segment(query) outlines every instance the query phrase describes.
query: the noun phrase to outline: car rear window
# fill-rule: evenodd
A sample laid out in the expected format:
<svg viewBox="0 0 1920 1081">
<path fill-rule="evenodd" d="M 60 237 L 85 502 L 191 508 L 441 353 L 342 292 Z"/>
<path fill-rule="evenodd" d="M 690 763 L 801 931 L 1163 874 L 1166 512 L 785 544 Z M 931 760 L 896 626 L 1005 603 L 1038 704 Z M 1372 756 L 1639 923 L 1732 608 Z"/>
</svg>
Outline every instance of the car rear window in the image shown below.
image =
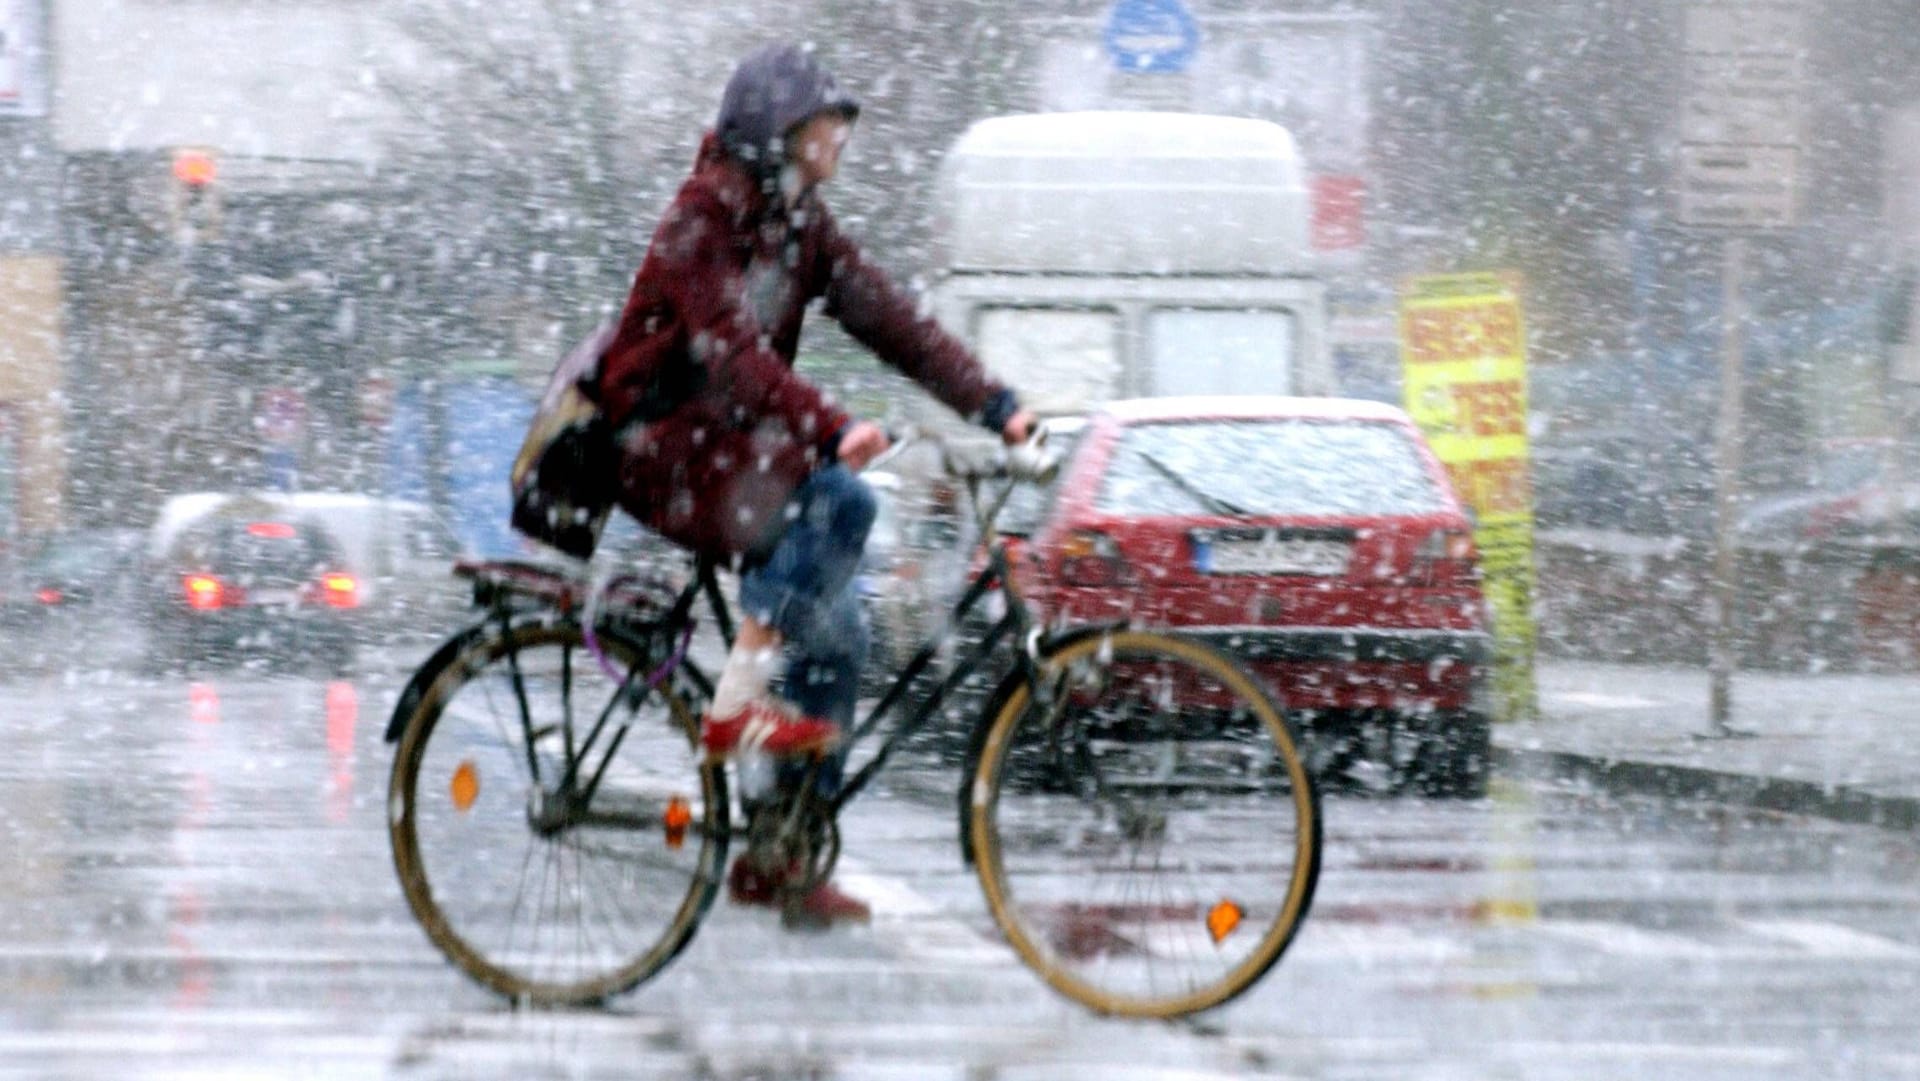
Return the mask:
<svg viewBox="0 0 1920 1081">
<path fill-rule="evenodd" d="M 310 525 L 288 526 L 281 523 L 269 523 L 273 528 L 263 528 L 257 523 L 226 522 L 217 525 L 189 540 L 188 549 L 194 562 L 218 573 L 303 581 L 317 573 L 342 568 L 337 549 L 320 529 Z"/>
<path fill-rule="evenodd" d="M 1154 394 L 1217 394 L 1282 393 L 1290 386 L 1296 336 L 1292 314 L 1283 311 L 1193 308 L 1159 308 L 1148 312 L 1145 323 Z"/>
<path fill-rule="evenodd" d="M 1387 423 L 1316 418 L 1152 423 L 1130 425 L 1122 431 L 1096 501 L 1103 513 L 1132 516 L 1227 514 L 1264 515 L 1330 515 L 1417 514 L 1446 509 L 1446 498 L 1405 427 Z"/>
<path fill-rule="evenodd" d="M 1115 309 L 1024 306 L 991 306 L 980 309 L 975 321 L 975 336 L 981 356 L 991 371 L 1016 380 L 1030 390 L 1023 392 L 1022 405 L 1044 413 L 1071 409 L 1084 402 L 1115 398 L 1121 375 L 1120 353 L 1123 329 L 1121 314 Z"/>
</svg>

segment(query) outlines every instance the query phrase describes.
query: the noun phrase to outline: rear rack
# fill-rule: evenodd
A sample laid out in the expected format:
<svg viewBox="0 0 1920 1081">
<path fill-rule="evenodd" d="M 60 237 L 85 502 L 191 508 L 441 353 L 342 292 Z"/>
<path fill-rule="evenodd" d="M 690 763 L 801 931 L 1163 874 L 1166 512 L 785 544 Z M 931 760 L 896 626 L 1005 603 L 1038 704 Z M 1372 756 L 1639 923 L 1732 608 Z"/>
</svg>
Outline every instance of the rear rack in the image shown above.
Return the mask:
<svg viewBox="0 0 1920 1081">
<path fill-rule="evenodd" d="M 595 595 L 595 585 L 578 575 L 551 566 L 515 560 L 462 560 L 453 565 L 453 575 L 473 582 L 474 605 L 484 608 L 514 607 L 516 601 L 553 609 L 569 616 L 584 608 Z M 626 615 L 658 614 L 670 607 L 679 588 L 662 575 L 623 575 L 611 581 L 598 599 L 604 610 Z"/>
</svg>

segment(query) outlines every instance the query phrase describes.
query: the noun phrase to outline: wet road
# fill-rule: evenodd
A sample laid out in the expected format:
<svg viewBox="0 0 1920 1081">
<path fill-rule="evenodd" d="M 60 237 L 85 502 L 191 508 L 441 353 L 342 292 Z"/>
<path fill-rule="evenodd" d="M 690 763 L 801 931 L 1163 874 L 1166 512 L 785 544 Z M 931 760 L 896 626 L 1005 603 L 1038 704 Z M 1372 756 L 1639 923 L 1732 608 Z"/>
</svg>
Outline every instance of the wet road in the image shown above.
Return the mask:
<svg viewBox="0 0 1920 1081">
<path fill-rule="evenodd" d="M 856 804 L 846 824 L 845 884 L 876 903 L 874 927 L 787 935 L 773 916 L 718 904 L 687 953 L 658 979 L 604 1011 L 516 1014 L 469 983 L 434 952 L 411 920 L 389 865 L 383 810 L 390 751 L 379 738 L 399 680 L 390 674 L 333 682 L 237 674 L 190 682 L 82 672 L 0 683 L 0 837 L 0 1078 L 278 1077 L 1147 1078 L 1703 1078 L 1920 1077 L 1920 838 L 1868 828 L 1601 797 L 1508 777 L 1478 804 L 1330 797 L 1327 860 L 1313 916 L 1290 953 L 1254 993 L 1192 1026 L 1099 1020 L 1051 994 L 997 940 L 973 877 L 958 861 L 946 779 L 917 772 Z"/>
</svg>

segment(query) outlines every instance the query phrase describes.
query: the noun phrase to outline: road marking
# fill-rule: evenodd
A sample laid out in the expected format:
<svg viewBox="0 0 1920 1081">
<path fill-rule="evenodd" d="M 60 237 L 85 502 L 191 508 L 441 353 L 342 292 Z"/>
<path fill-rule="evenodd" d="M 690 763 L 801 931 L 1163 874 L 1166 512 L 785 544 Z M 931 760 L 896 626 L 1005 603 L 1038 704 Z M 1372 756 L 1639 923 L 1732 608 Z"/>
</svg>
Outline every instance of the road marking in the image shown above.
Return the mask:
<svg viewBox="0 0 1920 1081">
<path fill-rule="evenodd" d="M 1344 961 L 1349 960 L 1365 965 L 1375 965 L 1387 962 L 1443 963 L 1467 957 L 1471 951 L 1467 943 L 1454 936 L 1418 932 L 1408 928 L 1376 924 L 1362 924 L 1309 920 L 1303 926 L 1296 948 L 1302 956 L 1324 961 L 1327 954 Z"/>
<path fill-rule="evenodd" d="M 1534 928 L 1540 933 L 1590 946 L 1610 955 L 1641 958 L 1706 958 L 1724 956 L 1726 952 L 1706 942 L 1682 934 L 1652 930 L 1618 922 L 1550 919 L 1538 922 Z"/>
<path fill-rule="evenodd" d="M 1659 705 L 1658 701 L 1638 696 L 1576 691 L 1548 691 L 1541 696 L 1548 702 L 1602 709 L 1640 709 Z"/>
<path fill-rule="evenodd" d="M 1742 919 L 1735 923 L 1749 933 L 1795 945 L 1814 957 L 1851 959 L 1920 961 L 1920 949 L 1889 938 L 1822 921 Z"/>
<path fill-rule="evenodd" d="M 1010 946 L 988 938 L 897 877 L 880 874 L 843 855 L 836 876 L 852 895 L 866 899 L 873 908 L 875 930 L 893 941 L 902 952 L 916 959 L 935 962 L 1013 966 L 1018 962 Z"/>
</svg>

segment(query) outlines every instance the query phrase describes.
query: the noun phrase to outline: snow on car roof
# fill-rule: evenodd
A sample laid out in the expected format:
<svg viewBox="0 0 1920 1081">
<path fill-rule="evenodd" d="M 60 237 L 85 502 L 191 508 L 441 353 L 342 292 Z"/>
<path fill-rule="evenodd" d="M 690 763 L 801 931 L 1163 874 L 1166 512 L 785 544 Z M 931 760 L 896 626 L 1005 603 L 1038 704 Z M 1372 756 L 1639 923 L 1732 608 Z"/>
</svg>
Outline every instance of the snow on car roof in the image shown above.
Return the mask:
<svg viewBox="0 0 1920 1081">
<path fill-rule="evenodd" d="M 1408 415 L 1399 407 L 1368 399 L 1263 395 L 1212 395 L 1208 396 L 1178 396 L 1129 399 L 1105 403 L 1099 410 L 1124 423 L 1173 420 L 1293 417 L 1319 419 L 1346 419 L 1410 423 Z"/>
<path fill-rule="evenodd" d="M 369 566 L 374 516 L 378 511 L 428 514 L 432 513 L 425 503 L 354 493 L 326 492 L 237 491 L 180 493 L 167 499 L 149 532 L 148 551 L 153 558 L 163 557 L 184 529 L 212 513 L 236 506 L 257 506 L 260 512 L 320 517 L 346 549 L 346 556 L 358 566 Z"/>
</svg>

